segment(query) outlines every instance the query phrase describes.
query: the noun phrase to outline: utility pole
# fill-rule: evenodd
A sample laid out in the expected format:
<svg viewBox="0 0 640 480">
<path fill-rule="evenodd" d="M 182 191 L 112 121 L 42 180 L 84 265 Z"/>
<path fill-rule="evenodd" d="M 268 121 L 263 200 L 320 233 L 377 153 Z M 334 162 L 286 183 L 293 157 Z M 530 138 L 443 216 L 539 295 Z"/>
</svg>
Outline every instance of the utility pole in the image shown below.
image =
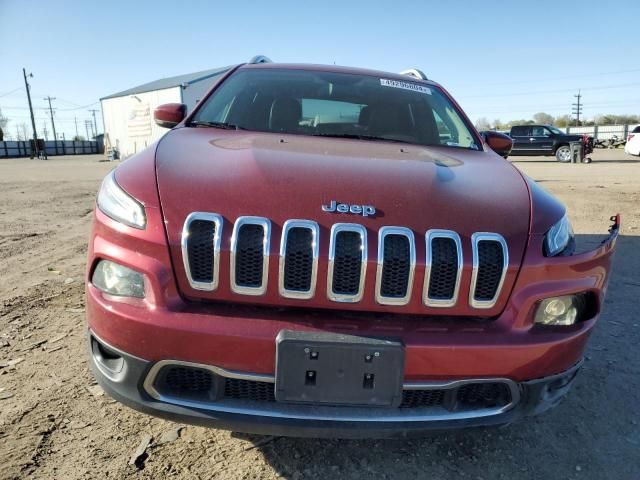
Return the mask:
<svg viewBox="0 0 640 480">
<path fill-rule="evenodd" d="M 90 121 L 85 121 L 85 125 L 86 133 L 87 137 L 86 138 L 88 142 L 90 138 L 89 133 L 89 125 Z"/>
<path fill-rule="evenodd" d="M 92 113 L 93 117 L 93 122 L 94 126 L 95 136 L 97 136 L 98 132 L 97 127 L 96 116 L 96 112 L 99 110 L 93 109 L 89 109 L 88 111 Z"/>
<path fill-rule="evenodd" d="M 48 141 L 48 133 L 45 120 L 44 122 L 43 120 L 43 136 L 44 136 L 46 141 Z"/>
<path fill-rule="evenodd" d="M 26 69 L 23 67 L 23 73 L 30 112 L 33 133 L 34 145 L 34 151 L 32 151 L 32 155 L 39 156 L 39 152 L 37 140 L 37 133 L 35 124 L 35 120 L 33 110 L 30 93 L 30 86 L 28 82 L 27 77 L 33 78 L 33 74 L 31 72 L 28 76 L 26 73 Z"/>
<path fill-rule="evenodd" d="M 577 99 L 577 103 L 572 103 L 573 110 L 572 108 L 572 113 L 576 115 L 576 126 L 579 126 L 580 122 L 580 116 L 582 113 L 582 109 L 583 105 L 581 102 L 581 94 L 580 89 L 578 93 L 578 94 L 573 96 Z"/>
<path fill-rule="evenodd" d="M 57 98 L 48 96 L 43 99 L 47 100 L 49 105 L 49 109 L 52 126 L 54 142 L 54 145 L 56 154 L 58 153 L 57 142 L 57 136 L 56 132 L 54 119 L 52 105 L 51 106 L 51 101 L 56 99 Z"/>
<path fill-rule="evenodd" d="M 78 130 L 77 117 L 74 117 L 75 127 L 76 134 L 76 138 L 80 137 L 79 136 Z"/>
</svg>

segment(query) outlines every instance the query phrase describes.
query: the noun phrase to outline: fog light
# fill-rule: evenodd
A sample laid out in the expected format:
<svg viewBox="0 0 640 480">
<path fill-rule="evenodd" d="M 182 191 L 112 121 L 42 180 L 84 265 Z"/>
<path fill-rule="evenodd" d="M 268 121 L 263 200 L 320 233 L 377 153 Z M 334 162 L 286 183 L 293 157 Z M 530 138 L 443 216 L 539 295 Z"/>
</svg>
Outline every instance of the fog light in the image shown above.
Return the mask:
<svg viewBox="0 0 640 480">
<path fill-rule="evenodd" d="M 93 285 L 100 290 L 111 295 L 144 298 L 144 278 L 142 274 L 119 264 L 106 260 L 101 260 L 96 267 L 93 274 L 92 281 Z"/>
<path fill-rule="evenodd" d="M 577 294 L 550 298 L 543 300 L 538 307 L 535 316 L 535 323 L 547 325 L 556 325 L 565 326 L 572 325 L 582 317 L 585 310 L 586 301 L 584 294 Z"/>
</svg>

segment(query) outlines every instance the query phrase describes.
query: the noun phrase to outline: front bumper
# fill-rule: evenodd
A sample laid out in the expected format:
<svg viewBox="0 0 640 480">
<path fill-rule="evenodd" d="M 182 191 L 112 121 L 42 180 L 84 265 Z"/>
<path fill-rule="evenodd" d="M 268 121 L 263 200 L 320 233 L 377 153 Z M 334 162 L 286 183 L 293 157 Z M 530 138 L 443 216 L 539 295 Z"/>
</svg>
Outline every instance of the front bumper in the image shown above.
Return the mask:
<svg viewBox="0 0 640 480">
<path fill-rule="evenodd" d="M 508 424 L 520 418 L 541 413 L 555 406 L 565 397 L 574 381 L 582 362 L 559 374 L 539 379 L 517 382 L 499 378 L 470 380 L 474 382 L 502 382 L 509 390 L 509 401 L 503 405 L 452 412 L 438 406 L 417 408 L 331 407 L 296 405 L 276 402 L 241 400 L 225 400 L 197 401 L 160 394 L 154 387 L 157 371 L 166 365 L 190 365 L 186 362 L 165 360 L 160 362 L 148 361 L 128 354 L 109 345 L 89 331 L 88 344 L 92 371 L 99 384 L 113 398 L 139 411 L 173 421 L 249 433 L 284 436 L 337 438 L 404 437 L 432 431 Z M 404 389 L 457 388 L 461 380 L 448 382 L 428 382 L 406 384 Z M 217 375 L 230 378 L 268 380 L 268 376 L 226 371 L 217 367 L 209 366 Z"/>
</svg>

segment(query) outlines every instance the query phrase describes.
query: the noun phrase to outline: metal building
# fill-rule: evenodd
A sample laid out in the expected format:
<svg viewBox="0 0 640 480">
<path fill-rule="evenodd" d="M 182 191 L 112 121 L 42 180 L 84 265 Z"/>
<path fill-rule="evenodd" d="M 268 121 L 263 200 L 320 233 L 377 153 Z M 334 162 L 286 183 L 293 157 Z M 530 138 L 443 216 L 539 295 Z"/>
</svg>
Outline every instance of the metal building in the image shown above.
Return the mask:
<svg viewBox="0 0 640 480">
<path fill-rule="evenodd" d="M 101 98 L 101 103 L 105 133 L 104 141 L 106 148 L 117 148 L 122 159 L 141 150 L 162 136 L 167 130 L 156 125 L 153 120 L 153 110 L 161 104 L 174 102 L 186 104 L 189 112 L 217 79 L 232 67 L 229 66 L 162 79 L 151 82 Z"/>
</svg>

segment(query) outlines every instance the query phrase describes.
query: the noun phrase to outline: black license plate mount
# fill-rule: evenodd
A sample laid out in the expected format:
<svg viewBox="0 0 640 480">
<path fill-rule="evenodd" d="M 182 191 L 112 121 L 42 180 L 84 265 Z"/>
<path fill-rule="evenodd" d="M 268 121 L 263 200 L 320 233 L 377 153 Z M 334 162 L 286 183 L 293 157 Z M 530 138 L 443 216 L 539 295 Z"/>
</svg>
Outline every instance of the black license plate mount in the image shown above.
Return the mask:
<svg viewBox="0 0 640 480">
<path fill-rule="evenodd" d="M 276 400 L 281 402 L 326 405 L 376 406 L 396 407 L 401 403 L 404 372 L 404 347 L 402 343 L 395 340 L 320 332 L 305 332 L 282 330 L 276 338 L 276 385 L 275 392 Z"/>
</svg>

